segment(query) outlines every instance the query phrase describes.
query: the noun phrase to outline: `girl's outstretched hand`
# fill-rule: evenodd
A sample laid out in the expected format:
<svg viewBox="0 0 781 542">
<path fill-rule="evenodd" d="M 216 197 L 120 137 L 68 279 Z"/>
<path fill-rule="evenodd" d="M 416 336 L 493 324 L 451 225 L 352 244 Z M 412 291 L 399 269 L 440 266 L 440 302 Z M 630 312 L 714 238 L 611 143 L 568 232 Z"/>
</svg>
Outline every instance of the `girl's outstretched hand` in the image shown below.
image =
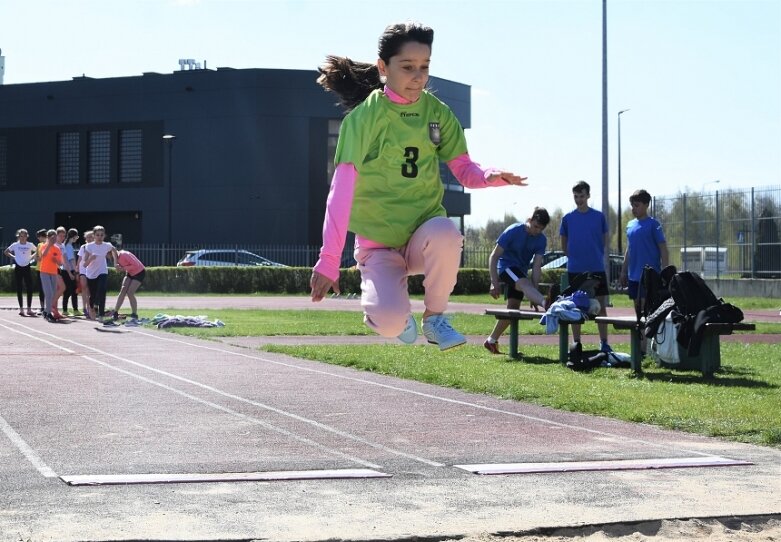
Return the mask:
<svg viewBox="0 0 781 542">
<path fill-rule="evenodd" d="M 310 281 L 311 297 L 313 302 L 319 302 L 325 297 L 331 288 L 334 292 L 338 294 L 340 293 L 338 281 L 333 281 L 325 276 L 315 271 L 313 271 Z"/>
<path fill-rule="evenodd" d="M 529 177 L 521 177 L 510 172 L 500 171 L 499 173 L 495 174 L 489 176 L 489 180 L 493 181 L 500 178 L 507 183 L 512 185 L 523 186 L 528 186 L 526 181 Z"/>
</svg>

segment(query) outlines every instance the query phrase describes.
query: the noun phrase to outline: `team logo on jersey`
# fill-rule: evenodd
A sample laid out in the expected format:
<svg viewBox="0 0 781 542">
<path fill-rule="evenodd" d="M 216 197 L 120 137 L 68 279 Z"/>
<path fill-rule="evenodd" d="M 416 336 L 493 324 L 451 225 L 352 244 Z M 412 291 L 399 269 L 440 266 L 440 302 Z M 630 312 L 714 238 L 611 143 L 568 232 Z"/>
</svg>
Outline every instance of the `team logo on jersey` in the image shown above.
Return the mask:
<svg viewBox="0 0 781 542">
<path fill-rule="evenodd" d="M 429 135 L 430 139 L 435 145 L 439 145 L 441 142 L 441 136 L 440 127 L 438 122 L 429 122 Z"/>
</svg>

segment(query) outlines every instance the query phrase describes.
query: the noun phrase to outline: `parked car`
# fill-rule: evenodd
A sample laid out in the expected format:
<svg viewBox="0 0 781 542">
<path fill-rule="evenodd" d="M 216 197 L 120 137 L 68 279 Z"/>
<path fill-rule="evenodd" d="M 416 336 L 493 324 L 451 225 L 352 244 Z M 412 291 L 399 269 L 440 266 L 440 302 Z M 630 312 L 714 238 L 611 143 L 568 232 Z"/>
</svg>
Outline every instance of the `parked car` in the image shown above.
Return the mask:
<svg viewBox="0 0 781 542">
<path fill-rule="evenodd" d="M 177 266 L 241 266 L 288 267 L 286 265 L 272 261 L 251 252 L 244 250 L 236 250 L 224 249 L 222 250 L 205 250 L 187 251 L 185 255 L 177 264 Z"/>
<path fill-rule="evenodd" d="M 624 260 L 624 256 L 621 254 L 610 254 L 609 256 L 611 281 L 615 282 L 618 280 Z M 567 256 L 563 255 L 554 259 L 542 266 L 542 269 L 566 269 L 567 263 Z"/>
<path fill-rule="evenodd" d="M 542 265 L 544 266 L 549 263 L 566 255 L 561 251 L 548 251 L 543 254 L 542 261 Z M 533 261 L 533 256 L 530 263 L 530 265 Z"/>
</svg>

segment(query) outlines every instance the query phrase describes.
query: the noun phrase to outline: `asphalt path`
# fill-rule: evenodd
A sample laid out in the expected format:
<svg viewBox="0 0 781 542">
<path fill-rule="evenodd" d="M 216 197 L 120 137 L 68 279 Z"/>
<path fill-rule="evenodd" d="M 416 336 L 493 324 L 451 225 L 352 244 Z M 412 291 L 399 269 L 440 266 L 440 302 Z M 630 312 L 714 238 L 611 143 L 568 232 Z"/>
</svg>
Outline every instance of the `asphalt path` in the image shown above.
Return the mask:
<svg viewBox="0 0 781 542">
<path fill-rule="evenodd" d="M 556 410 L 267 353 L 235 345 L 185 338 L 146 328 L 120 328 L 118 332 L 98 332 L 95 323 L 80 319 L 58 325 L 0 310 L 0 540 L 376 540 L 524 531 L 536 528 L 675 518 L 777 514 L 781 512 L 781 451 Z M 593 460 L 610 470 L 499 475 L 477 475 L 459 465 L 544 463 L 557 470 Z M 657 466 L 714 461 L 719 457 L 746 465 L 625 470 L 626 461 L 645 461 Z M 217 308 L 215 297 L 187 298 Z M 356 300 L 325 300 L 342 307 Z M 169 483 L 187 476 L 205 481 Z M 131 483 L 156 474 L 154 483 Z"/>
</svg>

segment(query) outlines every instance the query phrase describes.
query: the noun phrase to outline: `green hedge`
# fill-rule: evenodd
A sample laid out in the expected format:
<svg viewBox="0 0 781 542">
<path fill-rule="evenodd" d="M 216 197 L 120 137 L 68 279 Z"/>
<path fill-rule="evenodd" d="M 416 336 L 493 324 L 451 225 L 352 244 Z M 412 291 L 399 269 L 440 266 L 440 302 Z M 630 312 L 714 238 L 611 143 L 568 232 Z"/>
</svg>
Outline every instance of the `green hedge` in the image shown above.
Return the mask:
<svg viewBox="0 0 781 542">
<path fill-rule="evenodd" d="M 153 267 L 146 270 L 143 290 L 176 293 L 208 293 L 243 294 L 262 293 L 298 294 L 308 292 L 311 268 L 218 267 Z M 490 279 L 487 269 L 460 269 L 454 294 L 479 294 L 488 292 Z M 343 293 L 360 293 L 360 273 L 354 268 L 342 270 L 340 277 L 340 288 Z M 0 293 L 14 293 L 13 272 L 10 267 L 0 268 Z M 119 291 L 124 274 L 110 268 L 108 286 L 109 291 Z M 424 294 L 423 276 L 414 276 L 409 278 L 409 290 L 411 294 Z M 554 282 L 558 283 L 561 270 L 543 271 L 542 281 L 550 283 Z"/>
</svg>

